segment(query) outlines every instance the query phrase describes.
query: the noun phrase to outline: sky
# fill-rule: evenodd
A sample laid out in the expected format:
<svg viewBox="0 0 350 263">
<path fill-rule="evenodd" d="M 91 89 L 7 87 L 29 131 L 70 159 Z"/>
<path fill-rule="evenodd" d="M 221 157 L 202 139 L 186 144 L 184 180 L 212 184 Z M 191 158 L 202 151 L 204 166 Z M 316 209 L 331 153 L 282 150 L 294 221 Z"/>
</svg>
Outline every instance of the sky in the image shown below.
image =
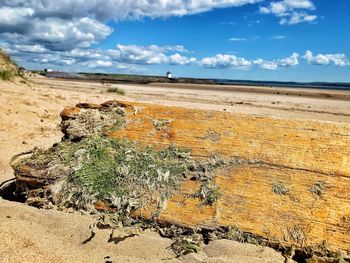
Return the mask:
<svg viewBox="0 0 350 263">
<path fill-rule="evenodd" d="M 177 77 L 215 78 L 222 79 L 287 81 L 315 81 L 350 82 L 350 0 L 147 0 L 0 0 L 0 47 L 10 54 L 19 65 L 31 69 L 51 68 L 55 70 L 75 72 L 97 72 L 150 75 L 164 75 L 169 70 Z"/>
</svg>

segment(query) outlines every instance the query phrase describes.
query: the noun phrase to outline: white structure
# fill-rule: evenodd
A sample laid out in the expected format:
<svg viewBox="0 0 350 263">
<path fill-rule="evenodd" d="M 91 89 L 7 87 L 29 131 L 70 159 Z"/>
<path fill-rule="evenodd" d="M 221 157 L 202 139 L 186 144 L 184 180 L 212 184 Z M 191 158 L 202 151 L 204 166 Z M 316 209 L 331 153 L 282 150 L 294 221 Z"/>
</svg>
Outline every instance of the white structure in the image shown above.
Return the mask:
<svg viewBox="0 0 350 263">
<path fill-rule="evenodd" d="M 43 70 L 48 73 L 50 72 L 53 72 L 53 69 L 47 68 Z"/>
<path fill-rule="evenodd" d="M 172 79 L 172 74 L 169 70 L 167 73 L 168 74 L 166 74 L 168 79 Z"/>
</svg>

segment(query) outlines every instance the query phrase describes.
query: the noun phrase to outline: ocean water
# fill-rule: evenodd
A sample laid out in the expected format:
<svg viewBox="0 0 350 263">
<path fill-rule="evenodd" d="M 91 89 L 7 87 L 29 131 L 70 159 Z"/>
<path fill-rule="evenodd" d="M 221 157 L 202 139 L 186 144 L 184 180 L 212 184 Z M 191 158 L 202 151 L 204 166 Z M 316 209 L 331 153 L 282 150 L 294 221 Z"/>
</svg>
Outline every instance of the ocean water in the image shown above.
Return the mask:
<svg viewBox="0 0 350 263">
<path fill-rule="evenodd" d="M 349 90 L 350 92 L 350 83 L 342 83 L 320 82 L 310 82 L 306 83 L 300 82 L 290 82 L 268 81 L 260 81 L 238 80 L 216 79 L 212 80 L 219 84 L 230 85 L 249 85 L 254 86 L 275 87 L 279 87 L 284 88 L 282 87 L 303 88 L 325 89 L 330 90 L 328 89 L 335 90 Z"/>
</svg>

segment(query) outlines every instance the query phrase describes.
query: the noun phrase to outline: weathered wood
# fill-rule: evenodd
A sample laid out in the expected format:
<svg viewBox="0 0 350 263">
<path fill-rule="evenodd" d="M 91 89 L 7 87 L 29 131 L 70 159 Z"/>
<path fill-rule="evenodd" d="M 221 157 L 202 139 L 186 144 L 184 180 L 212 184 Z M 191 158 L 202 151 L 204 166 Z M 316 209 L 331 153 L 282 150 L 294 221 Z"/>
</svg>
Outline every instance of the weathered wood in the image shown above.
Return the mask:
<svg viewBox="0 0 350 263">
<path fill-rule="evenodd" d="M 111 136 L 140 142 L 145 145 L 160 147 L 174 143 L 179 146 L 191 149 L 193 156 L 206 157 L 215 154 L 226 156 L 236 156 L 249 160 L 256 159 L 270 164 L 279 165 L 296 169 L 303 169 L 333 175 L 350 177 L 350 124 L 329 123 L 317 121 L 291 120 L 263 117 L 256 117 L 248 115 L 209 111 L 141 104 L 132 104 L 141 109 L 135 115 L 133 109 L 129 108 L 128 123 L 125 129 L 114 132 Z M 157 120 L 170 120 L 169 128 L 157 130 L 153 123 Z"/>
<path fill-rule="evenodd" d="M 157 219 L 160 222 L 195 227 L 214 228 L 220 226 L 235 226 L 242 230 L 266 238 L 290 245 L 311 246 L 327 241 L 330 248 L 334 250 L 350 250 L 350 125 L 317 121 L 293 120 L 252 116 L 247 115 L 135 103 L 123 103 L 127 113 L 125 127 L 108 135 L 115 138 L 124 138 L 157 148 L 162 148 L 171 144 L 190 149 L 194 158 L 207 158 L 215 154 L 226 158 L 235 157 L 248 161 L 238 165 L 222 168 L 217 171 L 214 180 L 220 191 L 220 198 L 212 205 L 203 205 L 199 199 L 192 196 L 200 187 L 199 181 L 186 181 L 182 186 L 180 193 L 170 198 L 165 207 L 161 210 Z M 62 119 L 73 118 L 81 110 L 78 108 L 66 108 L 62 113 Z M 135 213 L 149 219 L 156 208 L 149 206 Z M 100 105 L 81 105 L 81 107 L 99 109 Z"/>
<path fill-rule="evenodd" d="M 221 195 L 218 201 L 212 206 L 203 206 L 198 199 L 189 198 L 190 195 L 197 191 L 199 183 L 190 181 L 185 183 L 180 194 L 170 199 L 165 210 L 161 212 L 158 218 L 161 222 L 210 228 L 221 226 L 235 226 L 244 231 L 256 234 L 260 236 L 287 244 L 294 244 L 298 246 L 310 246 L 319 244 L 326 240 L 332 249 L 350 249 L 350 194 L 348 190 L 350 179 L 346 177 L 333 177 L 317 173 L 296 170 L 263 165 L 241 165 L 243 166 L 222 169 L 215 178 L 215 184 L 219 187 Z M 323 195 L 319 196 L 309 190 L 319 181 L 325 182 L 325 189 Z M 273 192 L 274 184 L 280 184 L 289 190 L 288 194 L 282 195 Z"/>
</svg>

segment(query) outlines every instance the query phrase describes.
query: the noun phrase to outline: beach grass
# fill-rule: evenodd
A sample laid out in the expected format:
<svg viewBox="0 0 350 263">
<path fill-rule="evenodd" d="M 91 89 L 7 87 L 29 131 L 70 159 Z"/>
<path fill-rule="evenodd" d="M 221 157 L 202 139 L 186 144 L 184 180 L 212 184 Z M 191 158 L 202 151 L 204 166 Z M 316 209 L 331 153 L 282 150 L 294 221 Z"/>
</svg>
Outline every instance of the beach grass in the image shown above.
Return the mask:
<svg viewBox="0 0 350 263">
<path fill-rule="evenodd" d="M 107 92 L 111 93 L 115 93 L 119 95 L 125 95 L 125 91 L 124 90 L 117 87 L 111 87 L 107 89 Z"/>
<path fill-rule="evenodd" d="M 1 70 L 0 73 L 0 79 L 6 81 L 10 81 L 15 75 L 12 71 L 8 70 Z"/>
</svg>

